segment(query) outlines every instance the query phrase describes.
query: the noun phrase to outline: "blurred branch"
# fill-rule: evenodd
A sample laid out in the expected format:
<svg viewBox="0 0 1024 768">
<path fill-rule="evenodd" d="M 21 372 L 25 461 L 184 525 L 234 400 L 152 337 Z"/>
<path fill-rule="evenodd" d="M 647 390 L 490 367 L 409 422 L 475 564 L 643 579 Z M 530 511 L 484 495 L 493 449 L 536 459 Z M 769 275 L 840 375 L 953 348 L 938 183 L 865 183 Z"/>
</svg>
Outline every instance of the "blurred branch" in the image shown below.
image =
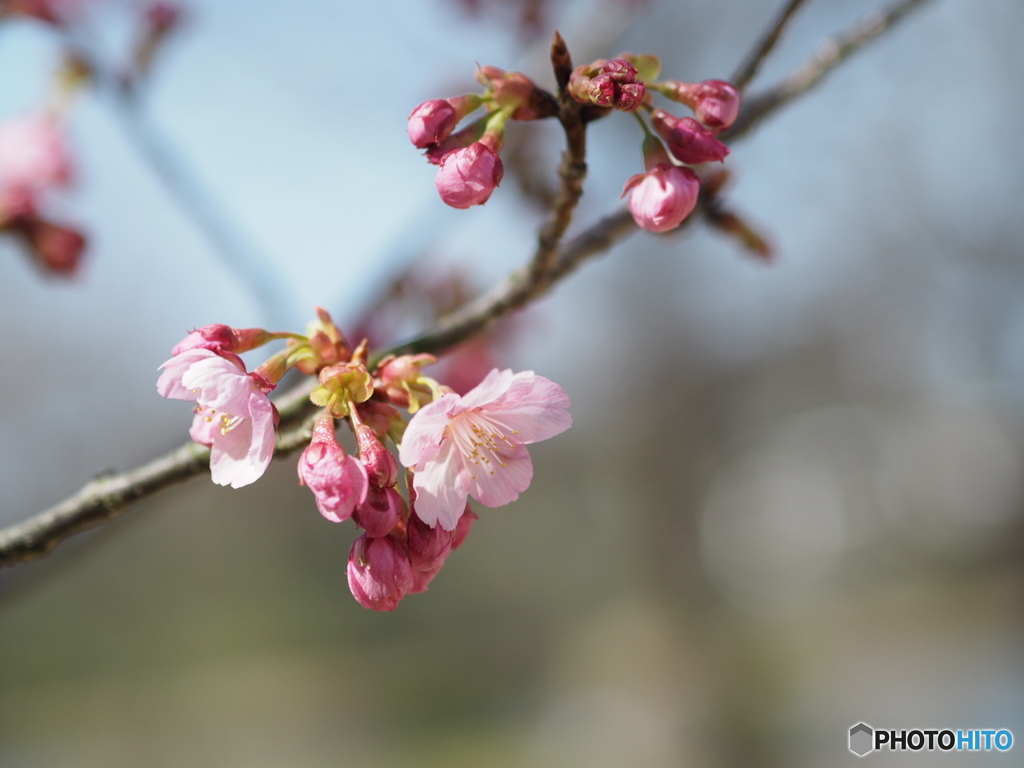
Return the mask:
<svg viewBox="0 0 1024 768">
<path fill-rule="evenodd" d="M 282 286 L 287 283 L 277 266 L 278 261 L 263 253 L 243 232 L 243 228 L 227 214 L 219 200 L 200 179 L 193 166 L 147 115 L 141 91 L 148 83 L 135 77 L 120 76 L 97 54 L 96 46 L 86 42 L 80 24 L 66 39 L 68 47 L 85 66 L 95 86 L 109 98 L 129 140 L 180 209 L 209 242 L 214 253 L 241 285 L 246 285 L 261 308 L 267 325 L 283 326 L 287 319 L 281 306 Z"/>
<path fill-rule="evenodd" d="M 551 217 L 542 228 L 534 254 L 528 263 L 476 300 L 446 316 L 427 332 L 380 354 L 442 353 L 483 330 L 492 322 L 540 298 L 594 256 L 604 253 L 639 229 L 626 207 L 610 214 L 566 243 L 562 241 L 580 197 L 585 170 L 582 114 L 574 118 L 564 110 L 559 114 L 568 140 L 560 171 L 561 187 Z M 10 566 L 45 556 L 65 538 L 111 521 L 126 511 L 132 503 L 190 477 L 208 472 L 208 450 L 191 442 L 131 472 L 98 478 L 58 505 L 23 522 L 0 530 L 0 566 Z M 736 138 L 747 133 L 779 108 L 797 97 L 853 52 L 888 29 L 908 12 L 927 0 L 904 0 L 830 41 L 810 61 L 740 115 L 740 122 L 726 133 Z M 308 379 L 285 393 L 276 402 L 282 421 L 274 455 L 282 458 L 307 444 L 315 409 L 307 398 L 315 382 Z M 697 212 L 684 222 L 684 226 L 698 218 Z"/>
<path fill-rule="evenodd" d="M 762 64 L 774 49 L 786 27 L 797 12 L 808 0 L 789 0 L 773 22 L 765 31 L 757 43 L 729 80 L 738 90 L 743 91 L 756 75 Z"/>
<path fill-rule="evenodd" d="M 743 135 L 776 111 L 808 91 L 833 69 L 867 44 L 891 28 L 913 10 L 931 0 L 901 0 L 884 9 L 871 13 L 850 29 L 824 42 L 813 56 L 783 80 L 763 93 L 755 94 L 746 101 L 735 124 L 720 135 L 723 140 L 735 139 Z"/>
</svg>

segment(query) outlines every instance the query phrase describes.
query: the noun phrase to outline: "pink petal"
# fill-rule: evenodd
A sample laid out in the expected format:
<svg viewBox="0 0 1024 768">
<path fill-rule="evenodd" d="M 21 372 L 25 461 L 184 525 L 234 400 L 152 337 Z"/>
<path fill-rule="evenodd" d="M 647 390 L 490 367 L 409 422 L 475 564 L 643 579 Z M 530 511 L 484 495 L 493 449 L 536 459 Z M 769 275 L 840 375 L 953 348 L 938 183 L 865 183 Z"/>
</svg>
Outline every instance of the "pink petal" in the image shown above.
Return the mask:
<svg viewBox="0 0 1024 768">
<path fill-rule="evenodd" d="M 158 368 L 164 371 L 159 378 L 157 384 L 158 393 L 164 398 L 196 401 L 196 393 L 191 389 L 184 387 L 181 382 L 182 377 L 195 362 L 214 355 L 214 353 L 208 350 L 194 349 L 182 354 L 177 355 L 168 360 Z"/>
<path fill-rule="evenodd" d="M 421 408 L 410 421 L 404 433 L 399 451 L 399 458 L 404 467 L 412 467 L 433 459 L 439 452 L 445 429 L 450 421 L 450 410 L 458 404 L 459 399 L 457 395 L 449 394 Z"/>
<path fill-rule="evenodd" d="M 499 507 L 516 500 L 521 492 L 525 491 L 531 482 L 533 472 L 532 463 L 528 451 L 520 445 L 513 453 L 502 456 L 504 464 L 490 471 L 478 470 L 468 481 L 468 493 L 487 507 Z"/>
<path fill-rule="evenodd" d="M 545 378 L 528 371 L 516 374 L 508 390 L 504 395 L 482 409 L 481 413 L 487 420 L 501 426 L 505 436 L 517 443 L 532 443 L 551 438 L 572 426 L 572 417 L 566 410 L 571 404 L 570 398 L 560 386 Z"/>
<path fill-rule="evenodd" d="M 233 363 L 214 354 L 213 357 L 200 360 L 192 364 L 182 377 L 181 382 L 182 386 L 191 390 L 199 390 L 199 402 L 204 406 L 223 412 L 240 416 L 246 414 L 248 397 L 253 387 L 253 381 Z"/>
<path fill-rule="evenodd" d="M 451 440 L 446 440 L 436 458 L 414 473 L 414 488 L 416 492 L 415 511 L 418 517 L 431 528 L 439 524 L 446 530 L 451 531 L 457 526 L 458 520 L 466 507 L 467 493 L 462 476 L 463 472 L 460 457 Z"/>
<path fill-rule="evenodd" d="M 513 383 L 515 377 L 510 369 L 503 370 L 492 369 L 479 384 L 463 396 L 460 403 L 459 412 L 487 405 L 503 395 Z"/>
</svg>

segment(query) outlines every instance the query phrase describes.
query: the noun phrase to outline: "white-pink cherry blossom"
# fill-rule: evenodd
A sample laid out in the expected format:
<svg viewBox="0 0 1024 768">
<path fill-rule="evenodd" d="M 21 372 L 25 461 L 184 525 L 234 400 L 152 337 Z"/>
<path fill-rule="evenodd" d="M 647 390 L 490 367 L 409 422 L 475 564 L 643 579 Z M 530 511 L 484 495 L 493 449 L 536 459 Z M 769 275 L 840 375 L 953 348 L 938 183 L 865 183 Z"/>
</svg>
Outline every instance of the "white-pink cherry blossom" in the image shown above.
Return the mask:
<svg viewBox="0 0 1024 768">
<path fill-rule="evenodd" d="M 190 432 L 193 441 L 211 446 L 211 477 L 214 483 L 238 488 L 252 483 L 261 477 L 271 460 L 275 444 L 275 410 L 266 393 L 272 386 L 259 375 L 247 373 L 240 359 L 234 356 L 222 356 L 208 349 L 195 348 L 183 351 L 159 367 L 164 370 L 157 383 L 158 393 L 165 398 L 196 401 L 195 416 Z"/>
<path fill-rule="evenodd" d="M 453 531 L 466 507 L 467 497 L 471 496 L 487 507 L 502 506 L 515 500 L 529 485 L 533 472 L 531 459 L 525 446 L 557 435 L 571 426 L 570 399 L 563 389 L 553 382 L 530 371 L 516 373 L 493 369 L 479 385 L 462 396 L 450 392 L 417 411 L 405 431 L 399 453 L 401 464 L 414 468 L 415 512 L 424 523 Z"/>
</svg>

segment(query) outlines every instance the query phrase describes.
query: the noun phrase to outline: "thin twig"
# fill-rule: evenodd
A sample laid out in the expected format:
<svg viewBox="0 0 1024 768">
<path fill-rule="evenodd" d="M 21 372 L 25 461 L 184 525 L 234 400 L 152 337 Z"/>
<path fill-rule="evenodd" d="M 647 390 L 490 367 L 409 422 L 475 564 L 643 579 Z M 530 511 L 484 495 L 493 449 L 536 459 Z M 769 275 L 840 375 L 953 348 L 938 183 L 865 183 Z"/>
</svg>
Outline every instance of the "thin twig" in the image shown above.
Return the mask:
<svg viewBox="0 0 1024 768">
<path fill-rule="evenodd" d="M 214 252 L 237 279 L 249 289 L 262 310 L 268 325 L 282 327 L 288 320 L 282 308 L 282 287 L 285 283 L 276 262 L 253 244 L 199 179 L 183 156 L 148 117 L 138 97 L 116 86 L 112 95 L 115 108 L 127 135 L 181 210 L 197 227 L 213 247 Z"/>
<path fill-rule="evenodd" d="M 556 30 L 551 48 L 551 59 L 558 86 L 559 120 L 566 137 L 566 145 L 559 168 L 560 184 L 549 219 L 541 229 L 538 238 L 538 246 L 531 263 L 528 278 L 530 282 L 541 282 L 550 269 L 562 238 L 567 230 L 583 192 L 583 186 L 587 170 L 585 159 L 586 153 L 586 127 L 582 118 L 582 105 L 570 96 L 567 89 L 568 77 L 572 70 L 572 63 L 567 46 L 560 34 Z"/>
<path fill-rule="evenodd" d="M 762 64 L 767 58 L 779 41 L 786 27 L 801 7 L 808 0 L 789 0 L 771 25 L 765 31 L 756 44 L 729 80 L 738 90 L 743 91 L 756 75 Z"/>
<path fill-rule="evenodd" d="M 733 140 L 743 135 L 777 110 L 808 91 L 833 69 L 867 44 L 891 28 L 913 10 L 931 0 L 901 0 L 884 9 L 869 14 L 851 29 L 824 42 L 813 56 L 776 85 L 747 99 L 736 122 L 719 136 L 724 140 Z"/>
<path fill-rule="evenodd" d="M 25 521 L 0 530 L 0 565 L 10 565 L 36 559 L 47 555 L 63 540 L 73 535 L 109 522 L 119 516 L 134 502 L 151 495 L 155 492 L 208 470 L 210 450 L 195 443 L 189 443 L 129 472 L 98 477 L 86 485 L 77 493 L 51 508 Z"/>
<path fill-rule="evenodd" d="M 46 555 L 64 539 L 114 519 L 126 511 L 132 503 L 183 480 L 208 472 L 209 450 L 191 443 L 130 472 L 97 479 L 58 505 L 16 525 L 0 530 L 0 566 L 10 566 Z M 539 298 L 589 259 L 607 251 L 638 229 L 629 212 L 625 207 L 599 221 L 567 243 L 550 247 L 542 238 L 531 261 L 483 296 L 442 319 L 429 331 L 381 354 L 440 353 L 484 330 L 493 321 Z M 740 122 L 727 133 L 735 138 L 748 132 L 778 108 L 796 98 L 857 49 L 886 30 L 924 0 L 905 0 L 866 20 L 826 44 L 827 55 L 820 52 L 770 93 L 779 92 L 756 109 L 740 116 Z M 282 417 L 275 457 L 282 457 L 303 447 L 309 437 L 311 407 L 308 397 L 312 384 L 306 380 L 285 393 L 276 402 Z M 545 266 L 538 270 L 536 266 L 542 253 Z"/>
<path fill-rule="evenodd" d="M 98 52 L 95 39 L 81 23 L 66 32 L 65 42 L 73 55 L 87 67 L 93 84 L 108 98 L 128 138 L 178 207 L 210 243 L 215 256 L 220 259 L 242 285 L 246 285 L 261 308 L 267 324 L 282 327 L 289 320 L 282 308 L 282 286 L 285 282 L 277 261 L 257 247 L 239 224 L 228 215 L 218 199 L 200 179 L 184 156 L 148 116 L 140 91 L 140 82 L 121 78 Z"/>
</svg>

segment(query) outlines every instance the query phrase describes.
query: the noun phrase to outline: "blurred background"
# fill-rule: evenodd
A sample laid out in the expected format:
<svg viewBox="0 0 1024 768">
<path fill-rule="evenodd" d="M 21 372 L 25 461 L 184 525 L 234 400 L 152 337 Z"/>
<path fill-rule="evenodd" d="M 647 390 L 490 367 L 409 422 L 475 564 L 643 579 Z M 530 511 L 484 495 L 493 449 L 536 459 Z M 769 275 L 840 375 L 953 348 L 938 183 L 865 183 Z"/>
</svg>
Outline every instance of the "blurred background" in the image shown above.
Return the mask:
<svg viewBox="0 0 1024 768">
<path fill-rule="evenodd" d="M 635 235 L 518 317 L 497 354 L 501 365 L 533 370 L 562 384 L 573 398 L 574 429 L 533 449 L 536 480 L 516 505 L 486 511 L 426 594 L 409 596 L 392 615 L 365 611 L 349 595 L 344 572 L 354 528 L 326 523 L 296 478 L 294 456 L 276 461 L 260 483 L 234 492 L 200 478 L 144 502 L 116 523 L 68 542 L 47 559 L 0 572 L 0 767 L 367 766 L 691 766 L 759 768 L 854 765 L 846 731 L 860 720 L 881 728 L 1007 728 L 1024 740 L 1024 455 L 1024 256 L 1022 104 L 1024 6 L 1014 0 L 934 0 L 732 149 L 730 201 L 777 245 L 777 261 L 769 266 L 700 224 L 674 236 Z M 187 440 L 189 407 L 155 395 L 156 369 L 187 330 L 212 322 L 302 330 L 317 303 L 352 325 L 402 268 L 424 276 L 456 271 L 482 290 L 527 259 L 543 212 L 521 194 L 512 174 L 484 208 L 456 212 L 436 199 L 432 169 L 407 142 L 404 119 L 418 102 L 473 90 L 474 61 L 522 71 L 551 88 L 545 47 L 557 27 L 579 63 L 628 51 L 660 54 L 665 75 L 691 81 L 729 76 L 778 6 L 761 0 L 520 2 L 428 0 L 394 9 L 351 2 L 262 3 L 192 0 L 145 93 L 147 122 L 174 148 L 173 166 L 190 168 L 256 259 L 243 268 L 224 260 L 157 177 L 108 96 L 84 93 L 71 118 L 79 182 L 57 207 L 90 235 L 88 259 L 72 281 L 46 278 L 9 239 L 0 241 L 0 328 L 6 360 L 0 409 L 0 522 L 11 524 L 57 502 L 105 469 L 128 469 Z M 45 25 L 19 20 L 0 25 L 0 118 L 27 113 L 44 100 L 61 45 Z M 592 127 L 589 179 L 576 230 L 616 208 L 623 181 L 641 168 L 637 125 L 625 116 Z M 823 0 L 809 4 L 750 91 L 773 83 L 876 4 Z M 115 60 L 136 18 L 128 2 L 84 7 L 93 43 Z M 550 179 L 561 146 L 555 125 L 514 125 L 530 167 Z M 1011 765 L 1013 752 L 915 756 L 932 765 Z M 873 765 L 904 765 L 916 757 L 874 753 Z"/>
</svg>

